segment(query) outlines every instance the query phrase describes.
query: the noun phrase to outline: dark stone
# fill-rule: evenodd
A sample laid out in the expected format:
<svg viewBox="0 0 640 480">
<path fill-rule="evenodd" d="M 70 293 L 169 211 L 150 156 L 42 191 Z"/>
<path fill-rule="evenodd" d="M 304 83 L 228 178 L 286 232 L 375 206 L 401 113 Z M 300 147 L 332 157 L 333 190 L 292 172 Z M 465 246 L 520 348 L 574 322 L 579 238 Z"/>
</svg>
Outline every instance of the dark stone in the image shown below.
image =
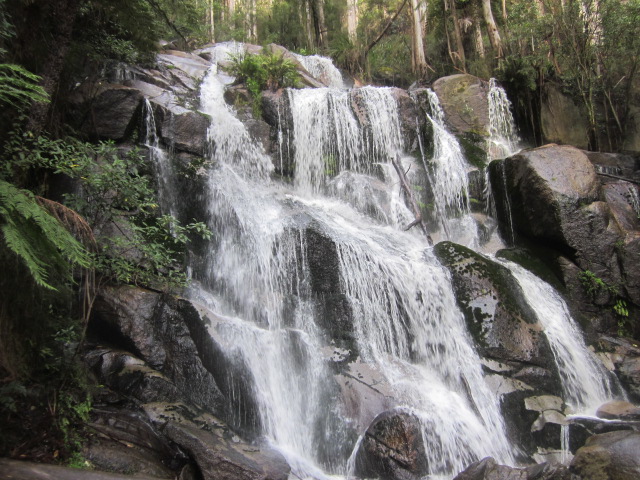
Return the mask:
<svg viewBox="0 0 640 480">
<path fill-rule="evenodd" d="M 136 89 L 118 85 L 107 84 L 100 86 L 94 96 L 86 100 L 84 108 L 85 112 L 80 126 L 85 134 L 92 138 L 115 140 L 124 140 L 135 128 L 137 116 L 139 112 L 142 99 L 142 94 Z"/>
<path fill-rule="evenodd" d="M 171 380 L 186 399 L 200 406 L 207 407 L 214 412 L 222 411 L 223 397 L 211 373 L 204 366 L 185 322 L 184 315 L 193 314 L 193 309 L 188 302 L 138 288 L 123 286 L 123 287 L 103 287 L 96 298 L 92 320 L 93 331 L 99 333 L 103 339 L 111 341 L 120 347 L 130 351 L 143 360 L 153 369 L 157 370 Z"/>
<path fill-rule="evenodd" d="M 640 420 L 640 408 L 629 402 L 623 401 L 610 401 L 600 406 L 596 412 L 596 416 L 603 419 L 616 420 Z"/>
<path fill-rule="evenodd" d="M 3 479 L 9 479 L 50 480 L 131 480 L 131 476 L 126 474 L 84 470 L 80 469 L 60 466 L 5 459 L 0 459 L 0 471 Z M 136 475 L 136 480 L 157 480 L 164 477 L 157 477 L 146 475 Z"/>
<path fill-rule="evenodd" d="M 209 118 L 205 115 L 198 112 L 181 109 L 176 114 L 170 110 L 165 111 L 160 120 L 160 134 L 164 143 L 169 146 L 177 150 L 200 156 L 204 156 L 208 145 L 207 133 L 210 122 Z"/>
<path fill-rule="evenodd" d="M 640 433 L 633 431 L 617 431 L 593 436 L 588 439 L 586 445 L 578 450 L 571 464 L 571 471 L 584 479 L 595 480 L 635 480 L 640 478 Z"/>
<path fill-rule="evenodd" d="M 376 477 L 385 480 L 405 480 L 421 478 L 428 473 L 428 466 L 424 451 L 425 447 L 419 420 L 412 414 L 399 411 L 387 411 L 378 416 L 367 430 L 356 455 L 355 466 L 356 475 L 369 478 Z"/>
</svg>

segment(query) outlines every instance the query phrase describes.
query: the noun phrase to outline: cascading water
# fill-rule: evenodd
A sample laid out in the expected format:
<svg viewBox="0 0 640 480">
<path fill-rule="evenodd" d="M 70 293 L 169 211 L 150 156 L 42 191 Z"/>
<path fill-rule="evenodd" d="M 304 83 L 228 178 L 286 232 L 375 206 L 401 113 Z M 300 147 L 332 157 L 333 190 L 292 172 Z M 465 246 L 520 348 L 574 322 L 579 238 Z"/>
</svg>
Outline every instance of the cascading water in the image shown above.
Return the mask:
<svg viewBox="0 0 640 480">
<path fill-rule="evenodd" d="M 239 402 L 245 387 L 256 406 L 254 422 L 239 405 L 228 420 L 235 426 L 252 428 L 283 452 L 297 477 L 325 479 L 330 475 L 347 475 L 366 426 L 348 414 L 336 384 L 335 358 L 350 355 L 334 348 L 318 312 L 309 248 L 310 229 L 334 247 L 336 286 L 350 311 L 354 364 L 364 364 L 387 389 L 386 404 L 374 416 L 389 408 L 409 412 L 420 420 L 430 475 L 450 478 L 472 462 L 490 455 L 500 462 L 512 464 L 515 449 L 507 440 L 497 397 L 485 383 L 480 362 L 453 293 L 448 272 L 437 262 L 420 233 L 403 229 L 414 217 L 404 204 L 398 178 L 389 160 L 396 159 L 415 176 L 418 169 L 411 157 L 404 154 L 397 104 L 390 89 L 368 87 L 351 91 L 329 88 L 288 91 L 294 129 L 279 134 L 280 151 L 294 152 L 295 176 L 292 185 L 271 179 L 272 162 L 223 99 L 224 88 L 233 80 L 217 70 L 217 63 L 241 47 L 234 43 L 210 48 L 214 62 L 201 87 L 201 110 L 212 118 L 209 133 L 211 166 L 207 183 L 209 221 L 214 237 L 204 266 L 193 265 L 192 299 L 214 312 L 210 332 L 238 373 L 231 381 L 230 398 Z M 442 123 L 441 111 L 433 104 L 431 120 L 437 133 L 434 181 L 443 185 L 438 197 L 445 211 L 467 212 L 465 163 Z M 567 393 L 587 403 L 610 392 L 577 393 L 578 386 L 570 386 Z M 538 298 L 554 294 L 536 284 Z M 580 354 L 572 353 L 571 361 L 584 361 Z M 148 136 L 147 145 L 156 148 L 156 140 Z"/>
<path fill-rule="evenodd" d="M 330 58 L 317 55 L 309 55 L 309 56 L 294 54 L 295 57 L 312 76 L 322 81 L 326 86 L 334 88 L 345 88 L 343 77 L 339 70 L 335 66 Z"/>
<path fill-rule="evenodd" d="M 614 397 L 613 388 L 604 367 L 586 347 L 579 329 L 569 312 L 566 304 L 550 285 L 519 265 L 509 262 L 505 262 L 520 284 L 528 302 L 534 309 L 552 349 L 561 378 L 565 401 L 578 413 L 594 414 L 597 407 Z"/>
<path fill-rule="evenodd" d="M 504 89 L 498 85 L 496 79 L 490 78 L 488 100 L 490 136 L 487 142 L 488 161 L 510 157 L 518 152 L 520 148 L 514 119 L 511 110 L 511 104 Z M 487 213 L 492 216 L 496 217 L 496 208 L 488 168 L 485 171 L 485 187 L 484 194 Z M 510 234 L 509 242 L 514 243 L 515 235 L 512 219 L 511 206 L 508 196 L 504 195 L 504 207 Z M 506 178 L 503 165 L 501 165 L 501 175 L 504 191 L 506 191 Z"/>
</svg>

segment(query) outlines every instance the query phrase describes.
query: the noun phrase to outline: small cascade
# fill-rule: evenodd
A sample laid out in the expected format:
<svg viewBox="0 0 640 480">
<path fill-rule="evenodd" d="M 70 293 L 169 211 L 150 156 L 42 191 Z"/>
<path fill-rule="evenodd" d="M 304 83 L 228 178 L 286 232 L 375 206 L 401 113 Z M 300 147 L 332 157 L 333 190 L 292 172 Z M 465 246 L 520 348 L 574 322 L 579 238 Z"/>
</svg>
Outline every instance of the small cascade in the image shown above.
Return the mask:
<svg viewBox="0 0 640 480">
<path fill-rule="evenodd" d="M 171 164 L 171 160 L 166 150 L 159 145 L 156 125 L 152 106 L 148 99 L 145 99 L 143 106 L 143 130 L 145 133 L 144 145 L 148 148 L 150 155 L 152 164 L 156 170 L 156 177 L 158 180 L 158 197 L 160 201 L 162 211 L 170 213 L 172 216 L 177 217 L 176 205 L 177 195 L 175 191 L 173 180 L 175 173 Z"/>
<path fill-rule="evenodd" d="M 500 86 L 494 78 L 491 78 L 489 84 L 488 102 L 489 108 L 489 117 L 490 135 L 488 147 L 488 153 L 491 160 L 501 158 L 505 158 L 514 154 L 519 150 L 519 139 L 516 132 L 516 128 L 511 109 L 511 103 L 508 98 L 505 90 Z"/>
<path fill-rule="evenodd" d="M 638 187 L 633 185 L 629 185 L 628 189 L 629 197 L 629 202 L 633 209 L 637 217 L 640 219 L 640 196 Z"/>
<path fill-rule="evenodd" d="M 345 88 L 343 77 L 339 70 L 334 66 L 332 59 L 318 55 L 311 55 L 307 56 L 298 54 L 293 54 L 295 57 L 309 73 L 313 77 L 321 81 L 328 87 L 341 89 Z"/>
<path fill-rule="evenodd" d="M 519 282 L 529 304 L 534 310 L 549 342 L 561 377 L 565 401 L 577 412 L 589 414 L 593 414 L 600 405 L 614 397 L 614 390 L 608 375 L 603 366 L 586 347 L 578 326 L 569 313 L 566 303 L 552 287 L 524 268 L 511 262 L 504 262 Z"/>
</svg>

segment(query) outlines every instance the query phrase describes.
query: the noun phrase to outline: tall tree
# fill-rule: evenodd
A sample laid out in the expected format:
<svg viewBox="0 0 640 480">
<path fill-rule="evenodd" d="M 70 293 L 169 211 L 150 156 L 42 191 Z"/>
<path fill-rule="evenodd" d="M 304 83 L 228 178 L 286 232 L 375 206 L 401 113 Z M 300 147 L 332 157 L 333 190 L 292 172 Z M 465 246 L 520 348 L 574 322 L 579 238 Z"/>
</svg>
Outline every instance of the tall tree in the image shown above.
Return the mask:
<svg viewBox="0 0 640 480">
<path fill-rule="evenodd" d="M 504 50 L 502 40 L 492 11 L 491 0 L 482 0 L 482 9 L 483 15 L 487 28 L 489 39 L 496 58 L 504 58 Z"/>
<path fill-rule="evenodd" d="M 446 27 L 447 23 L 445 21 L 445 31 L 447 36 L 447 40 L 449 55 L 455 67 L 464 72 L 466 72 L 466 57 L 465 55 L 461 29 L 455 0 L 444 0 L 444 12 L 449 12 L 449 16 L 453 29 L 456 49 L 452 50 L 449 32 L 448 28 Z"/>
<path fill-rule="evenodd" d="M 355 44 L 357 39 L 357 31 L 359 20 L 359 15 L 358 0 L 347 0 L 346 24 L 348 36 L 352 44 Z"/>
<path fill-rule="evenodd" d="M 426 6 L 426 0 L 410 0 L 410 6 L 412 22 L 412 69 L 413 73 L 420 77 L 425 77 L 427 72 L 428 67 L 426 59 L 424 45 L 426 18 L 427 11 Z"/>
</svg>

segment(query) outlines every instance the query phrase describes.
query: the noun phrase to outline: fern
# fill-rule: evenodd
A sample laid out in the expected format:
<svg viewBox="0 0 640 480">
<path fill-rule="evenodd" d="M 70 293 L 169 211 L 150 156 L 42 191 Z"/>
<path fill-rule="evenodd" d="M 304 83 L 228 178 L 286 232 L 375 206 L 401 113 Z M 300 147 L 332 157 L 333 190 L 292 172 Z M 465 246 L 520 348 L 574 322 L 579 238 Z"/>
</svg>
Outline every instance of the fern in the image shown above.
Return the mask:
<svg viewBox="0 0 640 480">
<path fill-rule="evenodd" d="M 44 89 L 37 84 L 41 78 L 18 65 L 1 63 L 0 66 L 0 104 L 8 104 L 20 110 L 26 107 L 32 102 L 49 102 L 48 96 Z"/>
<path fill-rule="evenodd" d="M 48 289 L 56 290 L 49 280 L 51 271 L 57 271 L 70 276 L 71 268 L 76 265 L 87 268 L 91 263 L 90 256 L 81 243 L 77 241 L 69 231 L 57 220 L 38 204 L 34 196 L 31 192 L 19 189 L 10 183 L 0 180 L 0 231 L 8 248 L 23 261 L 37 284 Z"/>
</svg>

